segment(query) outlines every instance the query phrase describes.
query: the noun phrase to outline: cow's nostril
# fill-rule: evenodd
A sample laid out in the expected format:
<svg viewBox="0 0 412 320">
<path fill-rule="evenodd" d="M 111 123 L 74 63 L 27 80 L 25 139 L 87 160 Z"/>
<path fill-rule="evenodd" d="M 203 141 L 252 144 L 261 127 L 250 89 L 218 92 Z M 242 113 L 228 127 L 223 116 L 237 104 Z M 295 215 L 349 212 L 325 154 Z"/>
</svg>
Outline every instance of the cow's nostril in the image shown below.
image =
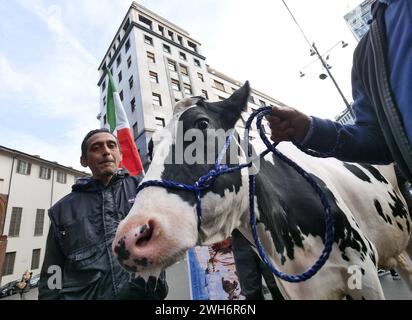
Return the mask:
<svg viewBox="0 0 412 320">
<path fill-rule="evenodd" d="M 136 246 L 141 247 L 145 245 L 149 242 L 152 237 L 153 233 L 153 229 L 154 225 L 152 221 L 149 221 L 149 222 L 141 227 L 138 233 L 139 234 L 135 234 L 136 240 Z"/>
</svg>

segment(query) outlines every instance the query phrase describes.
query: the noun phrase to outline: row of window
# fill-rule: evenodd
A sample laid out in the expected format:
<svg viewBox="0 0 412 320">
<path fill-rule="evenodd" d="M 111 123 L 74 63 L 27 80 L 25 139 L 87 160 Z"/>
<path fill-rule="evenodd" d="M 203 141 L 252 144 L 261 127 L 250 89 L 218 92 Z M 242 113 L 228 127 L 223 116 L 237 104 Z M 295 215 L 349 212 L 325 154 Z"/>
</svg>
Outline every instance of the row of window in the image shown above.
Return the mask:
<svg viewBox="0 0 412 320">
<path fill-rule="evenodd" d="M 249 102 L 255 104 L 257 104 L 263 107 L 269 106 L 271 104 L 268 104 L 264 101 L 260 99 L 258 99 L 258 103 L 256 103 L 255 99 L 251 94 L 249 97 Z M 214 80 L 214 84 L 213 87 L 223 92 L 228 92 L 226 89 L 224 84 L 216 80 Z M 237 90 L 236 88 L 231 87 L 231 91 L 233 92 Z"/>
<path fill-rule="evenodd" d="M 165 126 L 165 119 L 160 117 L 156 117 L 155 119 L 155 123 L 158 128 L 164 128 Z M 135 139 L 138 135 L 138 126 L 137 121 L 133 126 L 133 132 Z"/>
<path fill-rule="evenodd" d="M 183 37 L 174 32 L 170 30 L 165 30 L 164 26 L 158 25 L 156 32 L 164 37 L 168 38 L 169 39 L 174 42 L 176 42 L 180 45 L 184 47 L 185 47 L 185 44 L 183 40 Z M 151 20 L 144 16 L 140 15 L 139 16 L 139 24 L 150 30 L 155 31 L 153 27 L 153 24 Z M 187 45 L 189 49 L 195 52 L 198 52 L 196 44 L 188 40 L 187 41 Z"/>
<path fill-rule="evenodd" d="M 8 236 L 11 237 L 19 237 L 20 233 L 20 229 L 21 225 L 23 208 L 19 207 L 13 207 L 10 222 Z M 45 213 L 45 209 L 37 209 L 36 212 L 35 225 L 34 232 L 34 236 L 43 236 L 44 226 Z"/>
<path fill-rule="evenodd" d="M 31 173 L 31 168 L 32 164 L 26 161 L 22 160 L 18 160 L 16 171 L 18 173 L 24 175 L 30 175 Z M 51 179 L 51 168 L 40 166 L 39 177 L 40 179 L 49 180 Z M 66 173 L 61 171 L 57 171 L 57 174 L 56 181 L 63 184 L 66 184 L 67 180 L 67 175 Z"/>
<path fill-rule="evenodd" d="M 147 51 L 147 57 L 150 62 L 155 63 L 156 63 L 156 61 L 155 54 L 149 51 Z M 171 49 L 169 45 L 163 44 L 163 51 L 167 53 L 171 54 Z M 185 53 L 179 52 L 179 56 L 181 60 L 187 61 L 187 58 Z M 193 60 L 195 65 L 198 67 L 201 67 L 201 64 L 199 60 L 195 58 Z M 172 66 L 173 68 L 173 63 L 171 63 L 169 67 L 169 70 Z M 171 71 L 175 71 L 177 70 L 173 70 Z M 148 37 L 148 38 L 152 39 L 149 37 Z M 175 65 L 177 64 L 175 63 L 174 63 Z"/>
<path fill-rule="evenodd" d="M 14 268 L 16 256 L 16 252 L 9 252 L 5 254 L 5 259 L 3 267 L 2 274 L 4 276 L 10 275 L 14 273 Z M 39 268 L 40 266 L 40 257 L 41 249 L 33 249 L 30 270 L 35 270 Z"/>
</svg>

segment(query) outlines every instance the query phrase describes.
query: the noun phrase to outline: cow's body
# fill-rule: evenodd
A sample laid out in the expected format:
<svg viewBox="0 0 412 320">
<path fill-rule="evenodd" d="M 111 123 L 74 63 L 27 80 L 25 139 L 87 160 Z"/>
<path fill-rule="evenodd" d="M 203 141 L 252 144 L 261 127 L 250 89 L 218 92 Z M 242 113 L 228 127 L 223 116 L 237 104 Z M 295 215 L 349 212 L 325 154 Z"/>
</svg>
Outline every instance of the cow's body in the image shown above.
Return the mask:
<svg viewBox="0 0 412 320">
<path fill-rule="evenodd" d="M 327 195 L 335 218 L 335 240 L 329 260 L 316 275 L 305 282 L 293 283 L 278 280 L 279 289 L 286 298 L 297 299 L 340 299 L 346 297 L 356 299 L 383 299 L 383 294 L 377 274 L 377 266 L 390 268 L 396 266 L 400 255 L 405 253 L 410 238 L 411 220 L 404 201 L 397 187 L 393 167 L 387 166 L 380 172 L 373 166 L 344 163 L 334 159 L 317 159 L 304 154 L 289 143 L 281 143 L 278 149 L 312 175 Z M 208 244 L 225 240 L 236 227 L 253 243 L 249 224 L 248 171 L 244 170 L 219 177 L 202 198 L 203 218 L 201 228 L 198 233 L 194 197 L 193 193 L 154 187 L 146 188 L 140 192 L 130 213 L 119 227 L 113 247 L 122 265 L 138 272 L 152 272 L 170 265 L 180 258 L 185 251 L 197 243 Z M 260 161 L 260 169 L 256 179 L 256 194 L 255 199 L 259 237 L 269 258 L 278 269 L 286 273 L 295 274 L 306 271 L 318 258 L 324 246 L 325 230 L 325 213 L 318 197 L 308 183 L 294 170 L 270 154 Z M 241 89 L 225 102 L 212 104 L 202 102 L 193 106 L 177 116 L 168 127 L 172 132 L 177 118 L 184 123 L 184 128 L 203 127 L 202 119 L 207 119 L 210 127 L 227 129 L 233 127 L 246 103 L 249 92 L 248 87 Z M 162 152 L 155 150 L 154 160 L 144 180 L 171 180 L 191 184 L 213 167 L 213 165 L 189 164 L 165 164 L 166 158 L 176 152 L 176 146 L 164 139 L 160 142 Z M 253 146 L 257 152 L 264 151 L 263 143 L 255 139 Z M 401 273 L 410 286 L 412 279 L 407 269 L 403 268 Z"/>
<path fill-rule="evenodd" d="M 324 159 L 311 157 L 304 154 L 289 143 L 282 143 L 277 147 L 281 152 L 291 158 L 313 177 L 323 188 L 327 195 L 336 219 L 335 230 L 335 242 L 331 256 L 328 261 L 315 277 L 299 284 L 293 284 L 282 281 L 277 281 L 284 296 L 295 299 L 311 298 L 336 299 L 345 296 L 353 298 L 383 298 L 376 270 L 377 264 L 382 267 L 391 268 L 397 265 L 396 259 L 405 249 L 409 241 L 411 221 L 397 186 L 388 181 L 396 182 L 393 166 L 385 167 L 386 177 L 373 166 L 345 163 L 332 158 Z M 306 181 L 294 170 L 270 154 L 260 164 L 260 169 L 256 183 L 256 197 L 259 235 L 265 245 L 265 251 L 275 253 L 272 257 L 275 261 L 277 268 L 287 273 L 294 274 L 303 272 L 317 260 L 324 246 L 325 226 L 324 211 L 317 195 Z M 242 217 L 240 230 L 251 239 L 248 211 Z M 355 278 L 351 277 L 357 270 L 362 271 L 361 290 L 356 289 L 356 284 L 352 284 L 353 290 L 347 285 Z"/>
</svg>

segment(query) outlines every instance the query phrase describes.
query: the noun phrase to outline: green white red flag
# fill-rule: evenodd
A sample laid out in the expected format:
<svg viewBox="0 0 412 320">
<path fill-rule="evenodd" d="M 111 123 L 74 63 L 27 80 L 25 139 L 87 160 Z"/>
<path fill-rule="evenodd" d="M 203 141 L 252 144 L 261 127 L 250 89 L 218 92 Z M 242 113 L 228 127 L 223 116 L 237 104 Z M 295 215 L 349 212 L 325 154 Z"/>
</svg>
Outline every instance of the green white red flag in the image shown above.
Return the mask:
<svg viewBox="0 0 412 320">
<path fill-rule="evenodd" d="M 108 128 L 118 139 L 123 158 L 120 164 L 120 167 L 126 168 L 132 176 L 137 175 L 144 171 L 140 156 L 137 149 L 131 132 L 129 123 L 119 94 L 117 90 L 110 71 L 108 71 L 109 81 L 107 93 L 107 116 Z"/>
</svg>

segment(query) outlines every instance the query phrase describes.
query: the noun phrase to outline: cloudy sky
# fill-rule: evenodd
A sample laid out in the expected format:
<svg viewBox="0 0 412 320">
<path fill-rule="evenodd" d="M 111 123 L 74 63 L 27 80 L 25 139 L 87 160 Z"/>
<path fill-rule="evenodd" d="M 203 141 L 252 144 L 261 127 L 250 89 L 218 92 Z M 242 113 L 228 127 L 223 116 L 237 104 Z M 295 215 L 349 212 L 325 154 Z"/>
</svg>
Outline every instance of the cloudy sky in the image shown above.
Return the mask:
<svg viewBox="0 0 412 320">
<path fill-rule="evenodd" d="M 99 110 L 98 66 L 131 3 L 131 0 L 0 0 L 0 112 L 1 116 L 0 145 L 40 156 L 45 159 L 83 170 L 79 164 L 80 146 L 83 136 L 90 130 L 99 126 L 96 116 Z M 320 63 L 309 55 L 309 47 L 281 0 L 141 0 L 139 3 L 186 30 L 193 37 L 202 43 L 202 52 L 210 66 L 240 81 L 249 80 L 254 88 L 307 113 L 331 119 L 344 109 L 345 105 L 330 79 L 321 81 L 318 77 L 322 70 Z M 350 44 L 345 50 L 338 46 L 331 50 L 329 62 L 332 66 L 332 72 L 347 99 L 351 102 L 350 75 L 352 55 L 356 42 L 342 17 L 362 0 L 285 0 L 311 42 L 315 42 L 322 54 L 342 40 Z M 300 78 L 298 73 L 302 69 L 307 76 Z"/>
</svg>

